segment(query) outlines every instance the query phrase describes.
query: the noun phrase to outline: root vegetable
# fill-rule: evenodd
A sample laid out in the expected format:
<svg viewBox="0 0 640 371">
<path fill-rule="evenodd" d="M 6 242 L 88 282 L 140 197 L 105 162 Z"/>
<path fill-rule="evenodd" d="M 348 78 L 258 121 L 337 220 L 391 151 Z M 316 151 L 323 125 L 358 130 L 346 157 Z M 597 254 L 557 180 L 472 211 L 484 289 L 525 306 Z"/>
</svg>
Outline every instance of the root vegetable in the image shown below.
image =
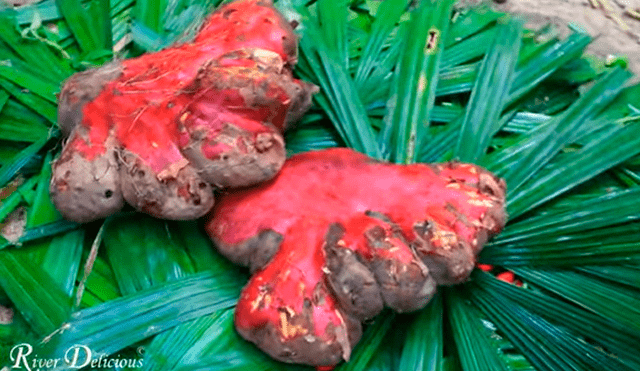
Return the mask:
<svg viewBox="0 0 640 371">
<path fill-rule="evenodd" d="M 289 159 L 275 178 L 256 187 L 230 192 L 222 197 L 211 213 L 207 225 L 207 231 L 222 253 L 236 263 L 250 266 L 255 273 L 243 291 L 236 307 L 235 322 L 238 332 L 275 358 L 286 362 L 303 363 L 316 366 L 330 366 L 348 358 L 361 333 L 361 322 L 377 315 L 385 305 L 401 312 L 413 311 L 424 307 L 435 294 L 437 285 L 449 285 L 464 282 L 475 265 L 476 257 L 489 237 L 499 232 L 505 224 L 505 183 L 478 166 L 460 163 L 397 165 L 379 162 L 347 149 L 332 149 L 297 155 Z"/>
<path fill-rule="evenodd" d="M 116 149 L 113 143 L 115 141 L 111 135 L 103 141 L 102 152 L 89 157 L 85 155 L 85 138 L 90 137 L 91 131 L 85 127 L 79 127 L 73 133 L 59 157 L 53 165 L 54 171 L 52 175 L 51 196 L 54 203 L 62 215 L 79 222 L 87 222 L 94 219 L 103 218 L 120 210 L 124 204 L 124 199 L 121 191 Z"/>
<path fill-rule="evenodd" d="M 60 158 L 54 163 L 51 190 L 53 202 L 66 218 L 81 222 L 102 218 L 119 210 L 124 200 L 139 210 L 165 219 L 192 219 L 204 215 L 213 205 L 212 187 L 235 187 L 251 185 L 273 177 L 285 161 L 285 153 L 282 132 L 309 107 L 316 86 L 293 79 L 291 71 L 297 60 L 297 39 L 290 26 L 267 0 L 240 0 L 223 6 L 210 16 L 192 42 L 134 59 L 113 62 L 103 67 L 74 75 L 65 84 L 60 94 L 59 119 L 61 130 L 70 137 Z"/>
</svg>

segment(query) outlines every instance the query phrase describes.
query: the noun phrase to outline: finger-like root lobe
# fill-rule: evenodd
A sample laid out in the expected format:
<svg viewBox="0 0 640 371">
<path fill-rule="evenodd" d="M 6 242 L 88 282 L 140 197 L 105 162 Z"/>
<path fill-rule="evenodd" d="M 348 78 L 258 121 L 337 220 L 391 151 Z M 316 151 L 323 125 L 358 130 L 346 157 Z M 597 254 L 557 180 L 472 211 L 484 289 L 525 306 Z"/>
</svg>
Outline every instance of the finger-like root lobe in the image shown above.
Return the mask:
<svg viewBox="0 0 640 371">
<path fill-rule="evenodd" d="M 120 210 L 125 205 L 120 184 L 119 167 L 116 157 L 116 153 L 111 145 L 104 153 L 88 159 L 75 149 L 75 145 L 82 142 L 80 135 L 77 131 L 71 137 L 67 146 L 63 151 L 61 155 L 52 165 L 53 170 L 50 186 L 50 192 L 52 200 L 57 209 L 70 220 L 81 223 L 108 216 Z"/>
<path fill-rule="evenodd" d="M 120 172 L 123 196 L 127 202 L 136 208 L 156 217 L 174 220 L 182 220 L 196 216 L 202 216 L 210 210 L 214 202 L 214 196 L 210 185 L 201 178 L 193 168 L 186 161 L 173 169 L 173 171 L 158 175 L 134 154 L 126 150 L 121 150 L 119 156 L 121 163 Z"/>
<path fill-rule="evenodd" d="M 311 95 L 317 91 L 316 86 L 293 79 L 291 71 L 297 59 L 297 39 L 290 26 L 268 0 L 238 0 L 221 7 L 208 18 L 193 41 L 138 58 L 115 62 L 74 75 L 64 85 L 60 95 L 58 119 L 62 132 L 68 135 L 75 130 L 83 133 L 81 144 L 64 150 L 73 161 L 56 161 L 54 167 L 67 163 L 66 168 L 107 158 L 119 176 L 111 176 L 115 189 L 122 189 L 125 200 L 137 209 L 160 218 L 175 219 L 192 219 L 200 217 L 213 202 L 212 188 L 244 187 L 272 178 L 282 166 L 286 156 L 282 132 L 311 105 Z M 95 204 L 95 197 L 80 198 L 67 205 L 71 198 L 51 188 L 61 212 L 67 219 L 88 221 L 104 217 L 118 210 L 116 202 Z M 88 195 L 87 183 L 75 183 L 79 176 L 65 177 L 71 189 L 83 189 L 76 196 Z M 113 152 L 121 154 L 112 165 Z M 64 173 L 55 169 L 54 174 Z"/>
<path fill-rule="evenodd" d="M 449 285 L 463 282 L 474 268 L 476 257 L 488 239 L 502 229 L 506 221 L 504 209 L 505 183 L 483 169 L 473 165 L 454 163 L 431 165 L 420 164 L 403 166 L 379 162 L 347 149 L 333 149 L 296 155 L 289 159 L 275 178 L 257 187 L 244 189 L 225 195 L 214 208 L 207 223 L 207 231 L 223 253 L 237 263 L 249 265 L 252 259 L 244 254 L 256 255 L 264 239 L 269 259 L 266 263 L 262 260 L 239 300 L 235 320 L 238 331 L 277 359 L 318 366 L 333 365 L 348 357 L 362 330 L 354 324 L 372 318 L 386 306 L 401 312 L 413 311 L 424 307 L 435 294 L 437 285 Z M 265 233 L 279 236 L 277 244 L 264 237 Z"/>
<path fill-rule="evenodd" d="M 243 291 L 236 307 L 235 320 L 239 333 L 276 359 L 286 362 L 327 365 L 336 364 L 344 357 L 348 358 L 352 348 L 362 335 L 360 322 L 339 308 L 330 290 L 323 282 L 323 272 L 315 267 L 324 260 L 322 248 L 322 233 L 318 227 L 324 224 L 314 220 L 301 220 L 289 230 L 287 236 L 295 236 L 288 240 L 293 246 L 287 246 L 286 240 L 268 264 L 255 275 Z"/>
</svg>

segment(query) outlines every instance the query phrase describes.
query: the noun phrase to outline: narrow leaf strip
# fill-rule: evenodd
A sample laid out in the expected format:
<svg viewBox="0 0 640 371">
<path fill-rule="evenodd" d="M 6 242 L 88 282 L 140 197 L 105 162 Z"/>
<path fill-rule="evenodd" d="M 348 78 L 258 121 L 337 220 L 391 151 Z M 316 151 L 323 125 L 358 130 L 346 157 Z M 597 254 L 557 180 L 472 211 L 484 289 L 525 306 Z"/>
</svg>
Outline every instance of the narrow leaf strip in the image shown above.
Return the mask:
<svg viewBox="0 0 640 371">
<path fill-rule="evenodd" d="M 483 4 L 473 7 L 457 9 L 452 20 L 451 30 L 446 40 L 446 46 L 448 47 L 462 41 L 486 28 L 488 28 L 495 24 L 497 20 L 505 16 L 504 13 L 495 11 L 487 4 L 483 3 Z"/>
<path fill-rule="evenodd" d="M 75 230 L 65 234 L 54 237 L 48 247 L 41 267 L 67 296 L 71 299 L 75 289 L 75 285 L 80 265 L 84 240 L 84 230 Z"/>
<path fill-rule="evenodd" d="M 482 253 L 480 259 L 483 263 L 505 265 L 512 267 L 521 266 L 574 266 L 598 264 L 609 264 L 640 263 L 640 223 L 635 222 L 618 226 L 585 231 L 567 234 L 546 235 L 499 245 L 488 245 Z"/>
<path fill-rule="evenodd" d="M 67 320 L 70 313 L 71 301 L 65 294 L 41 268 L 33 263 L 26 251 L 0 251 L 0 285 L 15 306 L 35 331 L 42 336 L 49 334 L 57 328 L 63 321 Z"/>
<path fill-rule="evenodd" d="M 522 29 L 520 22 L 513 21 L 503 25 L 499 25 L 495 40 L 481 64 L 477 80 L 467 107 L 455 151 L 456 157 L 465 162 L 477 162 L 478 158 L 484 154 L 492 137 L 499 129 L 499 118 L 507 102 L 509 91 L 512 85 L 515 67 L 518 59 Z"/>
<path fill-rule="evenodd" d="M 614 371 L 622 370 L 633 371 L 606 351 L 585 341 L 564 327 L 557 326 L 525 309 L 518 304 L 502 296 L 489 295 L 484 291 L 475 288 L 468 291 L 472 301 L 497 327 L 538 370 L 573 370 L 577 371 L 591 369 Z"/>
<path fill-rule="evenodd" d="M 452 331 L 456 347 L 463 370 L 486 371 L 507 371 L 506 366 L 499 356 L 498 351 L 491 343 L 489 336 L 490 332 L 483 326 L 481 317 L 475 308 L 468 303 L 457 291 L 452 289 L 447 291 L 446 299 L 448 303 L 447 309 L 450 317 Z"/>
<path fill-rule="evenodd" d="M 170 234 L 167 223 L 150 217 L 135 215 L 111 218 L 105 230 L 103 242 L 121 292 L 126 296 L 161 283 L 177 280 L 189 274 L 194 273 L 194 269 L 185 251 Z"/>
<path fill-rule="evenodd" d="M 509 103 L 514 102 L 531 90 L 561 67 L 573 60 L 579 59 L 587 45 L 591 42 L 591 38 L 588 34 L 582 33 L 573 33 L 563 40 L 557 43 L 529 61 L 517 71 L 509 96 Z"/>
<path fill-rule="evenodd" d="M 79 304 L 76 297 L 76 307 L 80 307 L 84 308 L 89 307 L 108 301 L 113 300 L 121 296 L 113 273 L 110 266 L 99 255 L 93 263 L 90 273 L 82 284 L 84 277 L 77 278 L 80 282 L 78 289 L 79 294 L 82 285 L 85 288 Z"/>
<path fill-rule="evenodd" d="M 438 78 L 438 85 L 436 91 L 436 95 L 439 97 L 467 92 L 471 91 L 477 79 L 480 64 L 477 61 L 469 64 L 465 64 L 453 67 L 441 72 Z"/>
<path fill-rule="evenodd" d="M 27 147 L 16 155 L 11 161 L 0 168 L 0 187 L 4 187 L 8 182 L 12 180 L 25 165 L 29 163 L 30 159 L 38 153 L 44 146 L 47 142 L 49 138 L 42 138 Z"/>
<path fill-rule="evenodd" d="M 317 22 L 321 25 L 320 29 L 323 39 L 328 47 L 328 50 L 334 54 L 332 57 L 338 62 L 348 68 L 349 66 L 348 40 L 347 35 L 348 1 L 344 0 L 319 0 L 317 3 Z"/>
<path fill-rule="evenodd" d="M 78 0 L 56 0 L 59 9 L 73 33 L 78 43 L 83 51 L 88 52 L 94 51 L 102 49 L 111 50 L 112 46 L 111 23 L 109 0 L 103 0 L 93 1 L 85 6 Z"/>
<path fill-rule="evenodd" d="M 449 47 L 443 52 L 442 61 L 442 69 L 447 70 L 453 67 L 472 60 L 479 58 L 487 53 L 495 38 L 500 27 L 491 27 Z"/>
<path fill-rule="evenodd" d="M 558 161 L 547 171 L 523 185 L 519 191 L 508 200 L 508 212 L 515 217 L 546 202 L 613 167 L 637 155 L 640 151 L 640 138 L 637 134 L 640 123 L 629 123 L 598 138 L 578 151 L 563 157 Z"/>
<path fill-rule="evenodd" d="M 527 308 L 536 314 L 541 316 L 553 324 L 569 328 L 584 337 L 596 341 L 629 365 L 635 365 L 636 370 L 640 368 L 640 355 L 635 350 L 635 344 L 640 343 L 640 332 L 608 317 L 604 317 L 546 294 L 540 291 L 524 289 L 497 279 L 488 274 L 475 270 L 473 277 L 483 289 L 489 291 L 495 296 L 507 297 L 517 303 L 527 303 Z"/>
<path fill-rule="evenodd" d="M 34 93 L 52 103 L 56 103 L 57 100 L 55 94 L 59 89 L 56 83 L 46 81 L 27 70 L 19 68 L 19 66 L 12 64 L 9 60 L 3 64 L 0 64 L 0 77 L 4 78 L 29 91 Z"/>
<path fill-rule="evenodd" d="M 542 168 L 562 149 L 568 144 L 573 142 L 589 129 L 580 125 L 587 119 L 597 113 L 609 104 L 621 91 L 625 82 L 630 76 L 629 72 L 616 68 L 602 78 L 568 109 L 561 114 L 523 138 L 519 143 L 502 150 L 496 151 L 482 159 L 482 163 L 497 174 L 505 179 L 508 185 L 508 198 L 517 193 L 518 188 Z"/>
<path fill-rule="evenodd" d="M 240 337 L 233 327 L 233 309 L 226 309 L 184 324 L 155 337 L 146 350 L 144 370 L 159 371 L 216 370 L 255 370 L 272 371 L 293 370 L 306 371 L 308 367 L 293 365 L 285 365 L 272 359 L 253 345 Z M 182 344 L 178 348 L 176 344 Z"/>
<path fill-rule="evenodd" d="M 576 267 L 575 270 L 603 280 L 635 288 L 640 287 L 640 265 L 633 265 L 629 264 L 627 265 L 617 265 L 615 266 L 599 265 Z"/>
<path fill-rule="evenodd" d="M 136 2 L 133 8 L 134 16 L 137 21 L 142 23 L 143 25 L 156 33 L 162 33 L 163 29 L 164 14 L 169 2 L 166 0 L 162 0 L 158 1 L 136 1 Z"/>
<path fill-rule="evenodd" d="M 364 49 L 355 74 L 355 83 L 358 88 L 362 88 L 363 82 L 367 80 L 374 69 L 376 69 L 379 59 L 389 35 L 405 10 L 407 4 L 407 0 L 387 0 L 380 3 L 376 17 L 371 27 L 371 31 Z"/>
<path fill-rule="evenodd" d="M 0 90 L 0 112 L 2 112 L 10 97 L 10 93 L 9 95 L 6 91 Z"/>
<path fill-rule="evenodd" d="M 636 213 L 640 208 L 640 186 L 632 189 L 616 191 L 581 201 L 579 214 L 574 209 L 550 211 L 544 214 L 528 218 L 520 222 L 511 224 L 499 235 L 493 240 L 493 244 L 498 245 L 553 234 L 559 234 L 580 233 L 584 231 L 632 221 L 640 219 L 640 214 Z"/>
<path fill-rule="evenodd" d="M 61 220 L 61 216 L 52 203 L 49 191 L 49 186 L 51 178 L 51 167 L 52 155 L 50 151 L 45 158 L 43 163 L 39 182 L 36 189 L 36 193 L 33 204 L 27 215 L 27 228 L 33 228 L 38 226 L 55 222 Z"/>
<path fill-rule="evenodd" d="M 513 271 L 518 275 L 538 286 L 550 291 L 575 304 L 609 319 L 617 321 L 621 324 L 640 333 L 640 296 L 637 288 L 632 289 L 612 285 L 606 282 L 574 272 L 566 270 L 535 270 L 524 268 L 518 268 Z"/>
<path fill-rule="evenodd" d="M 305 33 L 300 42 L 301 57 L 298 72 L 319 85 L 322 91 L 313 98 L 327 113 L 344 141 L 351 147 L 374 158 L 382 158 L 381 153 L 363 104 L 359 98 L 356 88 L 346 66 L 336 59 L 322 38 L 319 26 L 308 16 L 305 21 Z"/>
<path fill-rule="evenodd" d="M 43 225 L 30 229 L 26 229 L 18 241 L 0 241 L 0 250 L 1 250 L 9 246 L 15 246 L 19 247 L 24 243 L 40 239 L 42 238 L 54 236 L 58 234 L 74 230 L 80 228 L 81 224 L 65 220 L 60 220 L 60 221 Z"/>
<path fill-rule="evenodd" d="M 393 85 L 393 93 L 390 99 L 388 114 L 385 118 L 385 126 L 381 139 L 381 144 L 388 148 L 391 160 L 398 163 L 415 163 L 422 139 L 429 123 L 429 115 L 434 103 L 444 37 L 446 37 L 453 1 L 421 1 L 419 8 L 412 13 L 408 27 L 413 32 L 406 32 L 403 42 L 405 46 L 396 66 L 395 79 Z"/>
<path fill-rule="evenodd" d="M 399 369 L 404 370 L 427 371 L 437 371 L 442 370 L 443 354 L 443 308 L 442 299 L 439 294 L 433 300 L 426 309 L 422 310 L 415 320 L 413 325 L 410 327 L 400 360 Z"/>
<path fill-rule="evenodd" d="M 227 282 L 222 278 L 211 273 L 204 273 L 191 276 L 178 281 L 160 285 L 129 296 L 114 300 L 74 313 L 70 322 L 65 323 L 57 334 L 50 339 L 47 348 L 52 356 L 62 357 L 65 351 L 75 344 L 81 344 L 91 349 L 93 354 L 98 356 L 111 354 L 144 339 L 176 326 L 181 323 L 234 306 L 239 292 L 236 282 Z"/>
<path fill-rule="evenodd" d="M 28 190 L 30 190 L 36 185 L 40 178 L 39 176 L 34 176 L 29 179 L 10 194 L 4 199 L 0 203 L 0 222 L 3 222 L 8 215 L 16 209 L 23 199 L 22 194 Z M 2 246 L 5 242 L 0 235 L 0 246 Z"/>
<path fill-rule="evenodd" d="M 15 84 L 5 79 L 0 79 L 0 86 L 8 92 L 18 101 L 30 109 L 46 118 L 51 124 L 55 124 L 57 119 L 56 105 L 45 99 L 21 88 Z M 59 134 L 52 134 L 57 136 Z"/>
<path fill-rule="evenodd" d="M 388 333 L 391 329 L 396 315 L 392 312 L 387 311 L 378 316 L 377 320 L 366 329 L 361 340 L 356 346 L 349 362 L 341 364 L 337 369 L 339 371 L 356 371 L 368 369 L 369 364 L 379 353 L 379 349 L 383 343 Z"/>
</svg>

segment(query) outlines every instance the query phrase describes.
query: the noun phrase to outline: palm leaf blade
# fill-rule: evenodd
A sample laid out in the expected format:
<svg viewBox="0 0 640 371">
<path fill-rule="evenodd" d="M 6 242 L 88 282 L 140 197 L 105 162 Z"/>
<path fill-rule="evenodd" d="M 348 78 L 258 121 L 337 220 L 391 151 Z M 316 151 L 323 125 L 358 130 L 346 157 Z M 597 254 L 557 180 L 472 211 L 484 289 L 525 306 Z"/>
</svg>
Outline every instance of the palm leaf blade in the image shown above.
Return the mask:
<svg viewBox="0 0 640 371">
<path fill-rule="evenodd" d="M 499 129 L 499 116 L 504 109 L 511 85 L 520 47 L 521 31 L 521 25 L 517 22 L 512 22 L 498 27 L 496 38 L 480 66 L 477 81 L 468 104 L 465 116 L 462 122 L 457 144 L 454 151 L 455 156 L 462 161 L 476 162 L 480 156 L 484 154 L 489 144 L 491 137 L 496 134 Z"/>
<path fill-rule="evenodd" d="M 410 370 L 437 371 L 442 370 L 443 356 L 443 340 L 442 336 L 443 328 L 443 306 L 441 297 L 437 296 L 418 316 L 410 327 L 400 360 L 399 369 L 406 370 Z"/>
<path fill-rule="evenodd" d="M 49 346 L 53 350 L 64 350 L 75 344 L 82 344 L 88 346 L 98 354 L 112 354 L 139 341 L 190 320 L 233 306 L 238 295 L 237 285 L 232 282 L 221 282 L 220 278 L 210 272 L 190 276 L 181 280 L 157 286 L 74 313 L 73 318 L 63 326 L 63 331 L 52 338 Z M 185 306 L 185 301 L 190 304 Z"/>
<path fill-rule="evenodd" d="M 416 161 L 417 153 L 422 141 L 422 135 L 418 133 L 424 133 L 429 121 L 429 115 L 434 103 L 437 79 L 442 51 L 443 40 L 446 36 L 453 2 L 449 1 L 430 2 L 424 1 L 412 14 L 408 27 L 413 30 L 420 30 L 417 35 L 412 32 L 405 32 L 403 41 L 405 48 L 398 60 L 389 106 L 381 139 L 381 144 L 387 148 L 393 161 L 401 163 L 412 163 Z"/>
</svg>

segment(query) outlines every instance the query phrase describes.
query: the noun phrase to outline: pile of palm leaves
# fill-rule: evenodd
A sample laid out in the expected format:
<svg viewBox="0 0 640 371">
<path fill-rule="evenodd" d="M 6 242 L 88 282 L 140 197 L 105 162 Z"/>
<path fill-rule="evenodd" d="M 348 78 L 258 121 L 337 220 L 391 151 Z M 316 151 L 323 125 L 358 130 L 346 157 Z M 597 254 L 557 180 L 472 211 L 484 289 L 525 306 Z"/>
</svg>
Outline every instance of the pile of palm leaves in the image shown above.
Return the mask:
<svg viewBox="0 0 640 371">
<path fill-rule="evenodd" d="M 640 85 L 631 86 L 622 59 L 608 64 L 582 54 L 591 37 L 577 30 L 560 41 L 552 29 L 526 30 L 518 20 L 487 8 L 455 9 L 452 0 L 403 0 L 305 1 L 287 0 L 276 4 L 289 17 L 297 21 L 301 40 L 297 75 L 322 87 L 313 108 L 287 137 L 289 153 L 334 146 L 350 146 L 369 155 L 401 163 L 459 160 L 481 164 L 507 180 L 509 222 L 503 233 L 486 245 L 479 262 L 493 267 L 489 273 L 477 269 L 468 283 L 445 290 L 422 312 L 399 315 L 387 312 L 368 323 L 364 337 L 341 370 L 640 370 L 640 131 Z M 62 81 L 73 73 L 115 58 L 127 58 L 187 39 L 217 0 L 47 0 L 27 7 L 2 10 L 0 18 L 0 219 L 6 238 L 0 239 L 0 305 L 14 309 L 13 322 L 0 325 L 0 366 L 11 366 L 10 351 L 15 344 L 32 343 L 42 358 L 81 343 L 91 349 L 94 357 L 137 359 L 146 370 L 280 370 L 300 368 L 274 362 L 237 336 L 232 325 L 233 305 L 248 276 L 216 254 L 198 222 L 166 222 L 126 212 L 98 223 L 79 225 L 61 220 L 48 198 L 50 162 L 60 150 L 60 135 L 56 125 L 56 94 Z M 500 279 L 513 273 L 513 284 Z"/>
</svg>

